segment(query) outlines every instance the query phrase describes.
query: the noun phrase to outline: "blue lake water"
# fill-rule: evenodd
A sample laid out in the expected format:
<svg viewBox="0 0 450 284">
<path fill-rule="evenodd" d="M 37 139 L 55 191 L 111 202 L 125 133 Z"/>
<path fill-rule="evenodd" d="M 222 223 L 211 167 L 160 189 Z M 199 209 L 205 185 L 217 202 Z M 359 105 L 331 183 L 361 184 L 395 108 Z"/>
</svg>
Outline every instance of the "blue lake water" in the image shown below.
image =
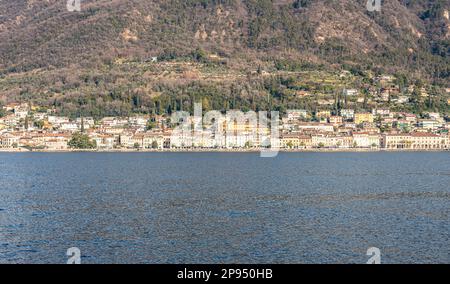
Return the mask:
<svg viewBox="0 0 450 284">
<path fill-rule="evenodd" d="M 450 263 L 450 152 L 440 153 L 284 153 L 273 159 L 262 159 L 257 154 L 233 153 L 69 153 L 60 154 L 40 153 L 0 153 L 0 263 L 63 263 L 67 261 L 66 250 L 71 247 L 80 247 L 83 263 L 366 263 L 369 257 L 365 255 L 369 247 L 379 247 L 383 263 Z"/>
</svg>

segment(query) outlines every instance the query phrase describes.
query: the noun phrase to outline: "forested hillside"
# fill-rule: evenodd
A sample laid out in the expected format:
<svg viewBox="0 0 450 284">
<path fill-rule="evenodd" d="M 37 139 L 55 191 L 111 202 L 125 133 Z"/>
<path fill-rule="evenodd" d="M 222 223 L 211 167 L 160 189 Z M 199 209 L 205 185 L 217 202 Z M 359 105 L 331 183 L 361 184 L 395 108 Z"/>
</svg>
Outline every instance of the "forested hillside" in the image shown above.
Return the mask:
<svg viewBox="0 0 450 284">
<path fill-rule="evenodd" d="M 80 109 L 101 115 L 160 109 L 175 108 L 179 109 L 194 96 L 203 99 L 207 93 L 217 108 L 239 107 L 240 100 L 246 108 L 264 108 L 275 102 L 279 107 L 310 105 L 314 108 L 314 103 L 280 97 L 273 84 L 280 88 L 286 80 L 300 81 L 306 72 L 323 72 L 327 77 L 348 69 L 357 78 L 329 87 L 318 82 L 296 83 L 299 89 L 325 88 L 324 93 L 332 93 L 347 85 L 362 87 L 372 74 L 395 74 L 411 83 L 417 81 L 449 88 L 450 64 L 450 3 L 444 0 L 396 0 L 382 1 L 382 11 L 369 12 L 366 7 L 367 0 L 199 0 L 81 0 L 81 12 L 68 12 L 64 0 L 1 0 L 0 7 L 0 101 L 28 100 L 44 105 L 52 105 L 71 114 Z M 159 62 L 152 62 L 152 57 L 157 57 Z M 267 94 L 273 97 L 273 101 L 267 99 Z"/>
</svg>

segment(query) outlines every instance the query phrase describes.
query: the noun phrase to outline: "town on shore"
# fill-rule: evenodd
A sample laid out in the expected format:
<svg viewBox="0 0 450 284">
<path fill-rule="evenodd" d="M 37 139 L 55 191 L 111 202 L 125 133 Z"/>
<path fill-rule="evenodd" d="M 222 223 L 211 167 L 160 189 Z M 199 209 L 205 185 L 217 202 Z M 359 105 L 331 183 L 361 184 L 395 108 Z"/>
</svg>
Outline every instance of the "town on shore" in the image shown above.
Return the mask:
<svg viewBox="0 0 450 284">
<path fill-rule="evenodd" d="M 79 150 L 102 151 L 205 151 L 209 150 L 222 151 L 253 151 L 268 147 L 289 151 L 340 150 L 345 151 L 384 150 L 450 150 L 450 122 L 438 113 L 428 113 L 421 117 L 411 113 L 395 112 L 385 109 L 375 109 L 371 112 L 358 113 L 351 109 L 342 109 L 337 115 L 328 110 L 318 111 L 313 113 L 303 110 L 290 110 L 277 124 L 277 137 L 274 137 L 269 127 L 250 123 L 250 120 L 235 120 L 225 119 L 219 123 L 203 123 L 200 129 L 185 129 L 180 131 L 178 126 L 172 124 L 167 116 L 138 115 L 131 117 L 107 117 L 97 120 L 90 117 L 83 117 L 72 119 L 55 115 L 52 111 L 40 112 L 28 103 L 19 104 L 15 103 L 3 107 L 5 115 L 0 118 L 0 151 L 70 151 Z"/>
</svg>

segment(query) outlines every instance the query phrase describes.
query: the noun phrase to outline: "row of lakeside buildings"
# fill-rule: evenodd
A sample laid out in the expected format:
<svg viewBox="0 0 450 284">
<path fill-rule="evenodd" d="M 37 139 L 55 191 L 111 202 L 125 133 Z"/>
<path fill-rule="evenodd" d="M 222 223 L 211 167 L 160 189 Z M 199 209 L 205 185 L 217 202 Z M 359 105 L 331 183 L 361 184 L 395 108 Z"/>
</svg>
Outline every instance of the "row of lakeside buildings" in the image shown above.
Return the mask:
<svg viewBox="0 0 450 284">
<path fill-rule="evenodd" d="M 72 120 L 66 117 L 55 116 L 51 113 L 34 112 L 27 104 L 7 105 L 8 114 L 0 119 L 0 149 L 29 149 L 55 151 L 69 150 L 69 143 L 74 133 L 83 132 L 94 142 L 98 150 L 142 149 L 162 150 L 167 149 L 254 149 L 268 146 L 284 149 L 385 149 L 438 150 L 450 149 L 450 123 L 437 113 L 430 113 L 424 118 L 420 118 L 413 114 L 393 112 L 387 109 L 377 109 L 370 113 L 357 113 L 349 109 L 340 111 L 339 115 L 333 115 L 328 111 L 315 112 L 313 121 L 310 113 L 301 110 L 289 111 L 280 121 L 276 131 L 249 121 L 227 120 L 185 129 L 174 128 L 166 117 L 135 116 L 127 118 L 107 117 L 100 120 L 85 117 Z"/>
</svg>

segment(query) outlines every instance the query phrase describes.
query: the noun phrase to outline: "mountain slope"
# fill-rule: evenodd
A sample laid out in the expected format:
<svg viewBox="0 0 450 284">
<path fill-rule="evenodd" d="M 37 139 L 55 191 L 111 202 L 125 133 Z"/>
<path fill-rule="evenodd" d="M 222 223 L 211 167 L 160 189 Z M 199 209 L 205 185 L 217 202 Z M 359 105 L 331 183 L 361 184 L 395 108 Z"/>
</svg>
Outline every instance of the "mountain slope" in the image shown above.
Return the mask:
<svg viewBox="0 0 450 284">
<path fill-rule="evenodd" d="M 427 87 L 437 103 L 428 103 L 430 110 L 449 112 L 445 88 L 450 88 L 450 35 L 449 2 L 445 0 L 397 0 L 383 1 L 381 12 L 368 12 L 365 0 L 117 0 L 81 0 L 81 12 L 68 12 L 64 0 L 0 0 L 0 105 L 11 101 L 28 101 L 46 108 L 52 107 L 62 114 L 73 115 L 88 114 L 100 117 L 104 115 L 127 115 L 134 112 L 161 113 L 177 109 L 191 109 L 194 101 L 206 99 L 212 109 L 269 109 L 304 108 L 312 111 L 322 106 L 318 103 L 331 99 L 344 88 L 357 88 L 367 94 L 375 87 L 374 74 L 394 74 L 403 88 L 411 84 Z M 406 110 L 425 110 L 427 104 L 418 99 L 415 105 L 404 105 Z M 306 91 L 321 95 L 301 98 L 294 94 Z M 351 70 L 352 77 L 341 78 L 342 70 Z M 364 104 L 354 104 L 358 108 L 377 107 Z M 157 56 L 159 61 L 155 64 L 150 58 Z M 439 90 L 431 88 L 430 84 L 439 86 Z"/>
<path fill-rule="evenodd" d="M 251 66 L 256 61 L 264 61 L 269 58 L 289 56 L 319 63 L 342 63 L 346 61 L 373 64 L 380 63 L 379 59 L 385 59 L 380 65 L 391 69 L 403 64 L 415 71 L 424 70 L 424 60 L 428 61 L 428 71 L 435 71 L 437 62 L 444 60 L 448 63 L 450 24 L 448 18 L 449 4 L 445 1 L 384 1 L 381 12 L 367 12 L 366 1 L 290 0 L 188 0 L 161 0 L 147 1 L 131 0 L 121 1 L 117 0 L 81 1 L 82 12 L 67 12 L 64 1 L 54 0 L 38 1 L 30 0 L 0 1 L 0 50 L 1 54 L 0 69 L 10 72 L 31 70 L 38 68 L 101 64 L 119 57 L 138 58 L 143 59 L 153 56 L 169 58 L 189 55 L 197 48 L 219 53 L 230 59 L 240 61 L 245 58 Z M 440 68 L 448 72 L 448 67 L 441 63 Z"/>
</svg>

